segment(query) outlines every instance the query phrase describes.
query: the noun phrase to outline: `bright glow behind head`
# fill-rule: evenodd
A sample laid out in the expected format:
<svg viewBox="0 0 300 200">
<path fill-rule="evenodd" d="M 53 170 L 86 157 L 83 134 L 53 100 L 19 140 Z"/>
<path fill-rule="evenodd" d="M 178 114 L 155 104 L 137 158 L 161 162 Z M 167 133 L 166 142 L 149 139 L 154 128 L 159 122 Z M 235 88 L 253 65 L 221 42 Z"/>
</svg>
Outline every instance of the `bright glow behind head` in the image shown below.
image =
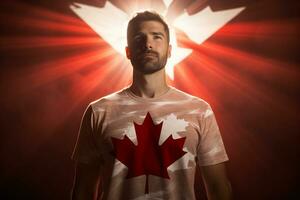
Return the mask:
<svg viewBox="0 0 300 200">
<path fill-rule="evenodd" d="M 212 12 L 208 6 L 202 11 L 189 17 L 186 13 L 174 20 L 174 26 L 169 24 L 170 34 L 170 43 L 172 46 L 171 56 L 168 60 L 166 66 L 166 72 L 170 79 L 174 80 L 174 67 L 192 53 L 191 49 L 182 48 L 177 45 L 175 27 L 186 33 L 191 40 L 199 44 L 203 42 L 234 17 L 245 8 L 232 9 L 224 11 Z M 69 7 L 81 18 L 103 39 L 108 43 L 119 53 L 125 56 L 125 48 L 127 45 L 126 39 L 127 29 L 127 25 L 131 17 L 134 13 L 127 14 L 107 1 L 104 8 L 99 8 L 82 4 L 75 3 Z M 170 5 L 171 1 L 163 1 L 168 6 Z M 148 8 L 151 10 L 154 8 Z M 148 9 L 146 6 L 145 9 Z"/>
</svg>

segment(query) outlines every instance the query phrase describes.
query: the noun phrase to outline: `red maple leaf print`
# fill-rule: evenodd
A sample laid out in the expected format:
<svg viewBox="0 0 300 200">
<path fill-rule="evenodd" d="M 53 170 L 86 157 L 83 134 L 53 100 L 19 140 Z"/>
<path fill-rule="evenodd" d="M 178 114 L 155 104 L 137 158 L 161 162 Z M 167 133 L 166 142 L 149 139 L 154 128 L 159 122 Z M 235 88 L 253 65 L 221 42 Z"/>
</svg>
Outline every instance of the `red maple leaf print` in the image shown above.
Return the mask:
<svg viewBox="0 0 300 200">
<path fill-rule="evenodd" d="M 148 175 L 158 176 L 163 178 L 170 179 L 167 171 L 167 167 L 180 158 L 186 153 L 182 149 L 185 141 L 185 137 L 177 139 L 173 139 L 171 134 L 162 145 L 159 145 L 159 140 L 163 123 L 162 121 L 159 125 L 155 125 L 149 113 L 148 112 L 144 121 L 141 125 L 134 123 L 136 133 L 137 141 L 137 146 L 125 135 L 124 139 L 120 139 L 112 138 L 112 142 L 114 147 L 114 153 L 117 159 L 121 162 L 128 167 L 128 173 L 126 178 L 138 177 L 136 176 L 146 175 L 145 193 L 148 193 Z"/>
</svg>

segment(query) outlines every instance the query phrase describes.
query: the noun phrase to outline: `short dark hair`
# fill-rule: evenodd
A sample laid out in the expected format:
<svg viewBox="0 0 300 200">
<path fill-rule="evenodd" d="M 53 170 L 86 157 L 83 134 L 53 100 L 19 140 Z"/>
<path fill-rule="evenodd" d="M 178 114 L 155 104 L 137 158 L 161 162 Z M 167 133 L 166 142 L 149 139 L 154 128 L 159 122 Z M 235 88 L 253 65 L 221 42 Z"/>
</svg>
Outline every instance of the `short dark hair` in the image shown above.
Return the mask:
<svg viewBox="0 0 300 200">
<path fill-rule="evenodd" d="M 139 27 L 142 22 L 147 21 L 155 21 L 159 22 L 163 25 L 165 30 L 167 34 L 168 43 L 170 40 L 169 32 L 169 28 L 167 24 L 164 20 L 162 16 L 157 13 L 153 11 L 145 11 L 143 12 L 139 12 L 129 21 L 127 29 L 127 40 L 128 46 L 131 37 L 134 32 L 135 29 Z"/>
</svg>

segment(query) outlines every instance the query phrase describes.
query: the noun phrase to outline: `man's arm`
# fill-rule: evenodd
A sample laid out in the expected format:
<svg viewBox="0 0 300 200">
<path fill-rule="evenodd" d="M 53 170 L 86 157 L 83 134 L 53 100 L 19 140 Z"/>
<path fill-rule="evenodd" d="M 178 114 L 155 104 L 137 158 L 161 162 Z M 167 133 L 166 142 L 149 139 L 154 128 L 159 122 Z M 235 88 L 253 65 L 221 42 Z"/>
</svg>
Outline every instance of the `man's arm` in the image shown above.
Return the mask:
<svg viewBox="0 0 300 200">
<path fill-rule="evenodd" d="M 100 170 L 99 169 L 99 165 L 97 164 L 85 164 L 77 162 L 75 171 L 74 184 L 72 190 L 71 199 L 74 200 L 96 200 L 98 195 L 99 177 Z"/>
<path fill-rule="evenodd" d="M 232 199 L 231 186 L 226 174 L 226 172 L 225 163 L 220 163 L 220 164 L 205 166 L 201 166 L 201 171 L 207 194 L 208 199 L 211 200 L 228 200 Z"/>
</svg>

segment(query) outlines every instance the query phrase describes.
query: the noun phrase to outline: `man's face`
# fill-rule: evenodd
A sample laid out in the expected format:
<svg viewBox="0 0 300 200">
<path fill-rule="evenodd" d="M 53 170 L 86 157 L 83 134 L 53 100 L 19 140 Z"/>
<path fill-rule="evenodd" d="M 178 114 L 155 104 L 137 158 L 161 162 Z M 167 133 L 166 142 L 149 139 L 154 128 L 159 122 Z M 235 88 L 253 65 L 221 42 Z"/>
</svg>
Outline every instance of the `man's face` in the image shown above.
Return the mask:
<svg viewBox="0 0 300 200">
<path fill-rule="evenodd" d="M 163 25 L 157 21 L 143 21 L 140 25 L 133 33 L 130 39 L 129 45 L 127 49 L 126 48 L 127 53 L 127 57 L 130 59 L 132 64 L 135 69 L 145 74 L 150 74 L 160 70 L 166 66 L 167 59 L 170 55 L 171 48 L 168 42 L 168 37 Z"/>
</svg>

